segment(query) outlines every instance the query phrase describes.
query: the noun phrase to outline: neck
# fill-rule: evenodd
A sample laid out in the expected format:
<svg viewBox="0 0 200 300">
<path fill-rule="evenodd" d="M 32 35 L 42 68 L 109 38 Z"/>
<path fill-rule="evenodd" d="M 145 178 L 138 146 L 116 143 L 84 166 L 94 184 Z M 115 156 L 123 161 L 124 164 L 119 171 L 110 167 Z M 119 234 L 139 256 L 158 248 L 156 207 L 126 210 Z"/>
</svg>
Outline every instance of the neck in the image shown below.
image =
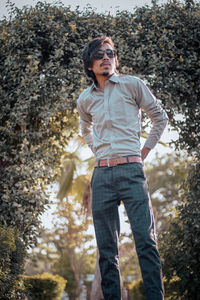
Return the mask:
<svg viewBox="0 0 200 300">
<path fill-rule="evenodd" d="M 97 84 L 98 88 L 101 88 L 99 89 L 104 90 L 105 86 L 105 83 L 107 79 L 108 78 L 104 78 L 100 79 L 102 78 L 97 78 L 98 86 Z"/>
<path fill-rule="evenodd" d="M 112 76 L 112 74 L 110 75 L 96 75 L 96 79 L 98 83 L 98 88 L 101 88 L 99 89 L 104 90 L 105 86 L 106 79 L 107 81 L 111 75 Z"/>
</svg>

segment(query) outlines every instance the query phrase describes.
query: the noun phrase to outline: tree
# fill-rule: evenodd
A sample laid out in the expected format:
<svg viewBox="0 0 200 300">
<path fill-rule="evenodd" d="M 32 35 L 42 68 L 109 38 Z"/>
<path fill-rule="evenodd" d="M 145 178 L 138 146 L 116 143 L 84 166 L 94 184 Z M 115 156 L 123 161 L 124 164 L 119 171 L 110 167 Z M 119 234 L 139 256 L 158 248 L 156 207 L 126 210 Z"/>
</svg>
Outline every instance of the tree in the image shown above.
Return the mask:
<svg viewBox="0 0 200 300">
<path fill-rule="evenodd" d="M 73 201 L 68 198 L 59 207 L 58 212 L 59 216 L 63 219 L 62 225 L 58 225 L 53 235 L 57 237 L 56 240 L 51 240 L 56 248 L 59 255 L 59 258 L 52 268 L 52 271 L 56 272 L 61 275 L 69 281 L 74 285 L 74 289 L 67 285 L 66 290 L 71 300 L 78 300 L 81 292 L 82 286 L 82 282 L 87 274 L 94 274 L 95 254 L 95 249 L 91 242 L 94 238 L 93 235 L 87 232 L 90 224 L 91 224 L 91 219 L 82 220 L 83 214 L 82 209 Z M 63 262 L 69 266 L 65 270 Z M 73 276 L 73 282 L 69 279 Z"/>
<path fill-rule="evenodd" d="M 92 222 L 90 211 L 87 200 L 88 196 L 87 193 L 90 174 L 89 170 L 93 158 L 83 161 L 80 157 L 80 153 L 85 144 L 82 138 L 78 136 L 73 142 L 75 149 L 73 152 L 67 152 L 66 150 L 62 160 L 62 168 L 58 174 L 59 186 L 59 190 L 57 196 L 59 199 L 55 213 L 57 217 L 58 221 L 55 229 L 50 232 L 42 232 L 40 242 L 36 249 L 33 251 L 31 260 L 35 259 L 37 263 L 35 267 L 40 268 L 40 271 L 49 271 L 58 274 L 67 279 L 66 292 L 71 300 L 79 299 L 83 283 L 87 274 L 94 274 L 94 264 L 96 260 L 95 254 L 96 250 L 91 242 L 94 238 L 93 234 L 88 232 L 90 226 Z M 89 207 L 91 204 L 91 196 L 89 193 Z M 84 174 L 82 169 L 85 163 L 85 167 Z"/>
<path fill-rule="evenodd" d="M 59 266 L 64 259 L 69 262 L 69 265 L 74 275 L 75 282 L 74 285 L 74 291 L 72 292 L 69 284 L 66 288 L 70 299 L 78 299 L 81 291 L 81 281 L 87 273 L 94 273 L 95 253 L 96 252 L 91 243 L 94 238 L 95 237 L 87 232 L 92 223 L 91 212 L 91 187 L 90 189 L 91 163 L 95 160 L 92 158 L 84 162 L 79 156 L 82 148 L 85 144 L 84 140 L 80 137 L 76 138 L 77 146 L 73 153 L 66 152 L 64 157 L 63 168 L 60 178 L 60 186 L 58 196 L 60 200 L 56 214 L 63 220 L 62 225 L 58 223 L 58 227 L 53 234 L 60 238 L 58 238 L 53 242 L 60 255 L 60 258 L 57 265 L 54 266 L 54 270 L 60 273 Z M 67 281 L 70 274 L 65 272 L 68 270 L 62 268 L 62 276 L 66 276 Z M 83 168 L 85 162 L 85 170 L 84 174 L 80 174 L 79 167 Z"/>
<path fill-rule="evenodd" d="M 24 259 L 27 254 L 24 250 L 24 246 L 17 232 L 11 227 L 4 227 L 0 226 L 0 276 L 1 280 L 0 289 L 0 298 L 5 300 L 10 299 L 23 299 L 23 287 L 19 279 L 19 275 L 23 272 Z"/>
<path fill-rule="evenodd" d="M 51 15 L 46 14 L 39 6 L 35 9 L 15 10 L 15 16 L 9 20 L 4 19 L 0 23 L 1 43 L 0 58 L 0 98 L 2 108 L 0 114 L 0 174 L 1 178 L 0 185 L 0 223 L 4 226 L 13 227 L 18 234 L 25 248 L 35 242 L 39 223 L 39 217 L 44 211 L 45 206 L 48 202 L 48 197 L 45 192 L 45 186 L 54 179 L 54 170 L 60 163 L 60 158 L 69 139 L 77 129 L 77 116 L 73 111 L 75 106 L 73 91 L 80 88 L 78 82 L 70 83 L 66 66 L 68 59 L 60 61 L 59 56 L 60 43 L 64 43 L 63 33 L 58 46 L 57 30 L 52 28 Z M 14 264 L 12 268 L 17 270 L 18 265 Z M 9 291 L 3 296 L 9 298 Z M 69 96 L 65 91 L 68 85 Z M 51 8 L 46 4 L 46 11 Z M 70 38 L 70 26 L 65 32 L 69 31 Z M 12 283 L 9 288 L 13 290 Z M 19 276 L 16 271 L 15 276 Z"/>
<path fill-rule="evenodd" d="M 158 154 L 155 160 L 151 163 L 145 164 L 145 170 L 148 182 L 149 190 L 153 206 L 158 235 L 164 231 L 168 225 L 169 215 L 173 215 L 177 204 L 181 201 L 180 188 L 183 181 L 185 179 L 187 167 L 192 159 L 185 158 L 185 154 L 173 153 L 175 154 L 168 154 L 159 157 Z"/>
<path fill-rule="evenodd" d="M 3 20 L 0 25 L 2 38 L 1 43 L 0 61 L 1 77 L 1 125 L 1 190 L 1 223 L 17 226 L 26 243 L 35 237 L 35 230 L 38 225 L 38 217 L 44 210 L 46 199 L 43 188 L 54 178 L 54 169 L 59 163 L 64 148 L 67 144 L 70 137 L 77 128 L 76 116 L 73 112 L 74 106 L 72 93 L 76 89 L 80 89 L 76 83 L 69 85 L 69 80 L 67 74 L 66 62 L 59 59 L 59 53 L 60 45 L 57 45 L 57 32 L 52 30 L 51 16 L 42 12 L 42 8 L 17 10 L 14 19 L 9 21 Z M 69 95 L 65 92 L 68 85 Z M 64 44 L 63 35 L 60 42 Z M 46 4 L 46 10 L 51 9 Z"/>
<path fill-rule="evenodd" d="M 179 294 L 182 298 L 187 300 L 192 299 L 200 299 L 199 289 L 200 275 L 199 265 L 200 257 L 200 225 L 199 221 L 200 217 L 200 201 L 199 197 L 200 193 L 200 188 L 199 184 L 200 178 L 200 165 L 198 164 L 188 168 L 187 177 L 182 186 L 182 201 L 178 204 L 175 218 L 171 218 L 168 229 L 161 237 L 160 242 L 162 253 L 164 260 L 164 273 L 169 282 L 175 275 L 179 278 L 178 289 Z"/>
<path fill-rule="evenodd" d="M 146 78 L 154 92 L 163 102 L 168 112 L 172 125 L 179 128 L 180 138 L 177 143 L 180 148 L 184 147 L 191 151 L 198 147 L 199 139 L 199 126 L 198 119 L 199 109 L 197 105 L 199 93 L 198 81 L 199 75 L 198 47 L 199 43 L 199 4 L 194 2 L 181 3 L 174 1 L 160 6 L 137 8 L 133 13 L 125 12 L 120 12 L 115 16 L 97 14 L 93 11 L 80 12 L 79 10 L 72 11 L 68 8 L 52 6 L 48 4 L 40 2 L 33 8 L 15 9 L 9 20 L 4 19 L 0 22 L 1 42 L 0 62 L 1 102 L 0 126 L 1 130 L 1 172 L 2 178 L 1 189 L 1 223 L 20 227 L 25 239 L 35 237 L 35 229 L 38 225 L 38 216 L 44 210 L 45 196 L 41 194 L 42 187 L 52 179 L 54 175 L 52 171 L 60 162 L 60 158 L 69 138 L 77 128 L 77 115 L 73 113 L 76 98 L 80 92 L 88 83 L 81 68 L 81 52 L 86 42 L 91 38 L 99 34 L 112 35 L 118 49 L 121 73 L 127 71 L 132 74 L 140 74 Z M 173 118 L 175 113 L 181 113 L 183 117 L 182 121 L 177 121 Z"/>
<path fill-rule="evenodd" d="M 37 246 L 36 246 L 31 249 L 31 253 L 29 255 L 26 260 L 25 267 L 25 275 L 29 276 L 33 276 L 39 274 L 50 272 L 53 264 L 55 263 L 58 258 L 58 255 L 55 248 L 51 242 L 51 238 L 49 238 L 50 234 L 49 231 L 43 228 L 39 230 Z"/>
<path fill-rule="evenodd" d="M 86 275 L 94 273 L 95 262 L 96 260 L 95 249 L 92 243 L 93 238 L 94 238 L 92 234 L 87 231 L 91 223 L 91 217 L 89 218 L 84 215 L 81 205 L 82 203 L 82 199 L 78 200 L 73 197 L 68 197 L 58 204 L 57 209 L 55 213 L 58 217 L 59 221 L 55 229 L 48 232 L 42 232 L 36 248 L 34 248 L 26 265 L 26 275 L 33 275 L 44 272 L 51 272 L 55 274 L 58 274 L 67 279 L 66 291 L 70 300 L 75 300 L 79 298 L 82 288 L 83 281 L 86 280 Z"/>
<path fill-rule="evenodd" d="M 125 66 L 120 70 L 138 74 L 142 74 L 149 83 L 158 98 L 162 99 L 170 118 L 170 122 L 174 127 L 178 129 L 180 136 L 176 144 L 180 148 L 190 151 L 195 149 L 198 150 L 199 140 L 199 121 L 198 123 L 199 107 L 196 105 L 199 101 L 199 76 L 200 74 L 198 52 L 200 36 L 199 13 L 200 7 L 198 2 L 190 1 L 180 2 L 175 0 L 167 3 L 161 6 L 155 4 L 151 7 L 144 6 L 135 10 L 133 14 L 127 12 L 119 13 L 115 20 L 111 20 L 116 30 L 114 36 L 114 40 L 120 37 L 117 41 L 117 47 L 119 47 L 119 56 L 123 59 L 119 61 Z M 183 118 L 179 121 L 175 117 L 177 113 L 182 114 Z"/>
</svg>

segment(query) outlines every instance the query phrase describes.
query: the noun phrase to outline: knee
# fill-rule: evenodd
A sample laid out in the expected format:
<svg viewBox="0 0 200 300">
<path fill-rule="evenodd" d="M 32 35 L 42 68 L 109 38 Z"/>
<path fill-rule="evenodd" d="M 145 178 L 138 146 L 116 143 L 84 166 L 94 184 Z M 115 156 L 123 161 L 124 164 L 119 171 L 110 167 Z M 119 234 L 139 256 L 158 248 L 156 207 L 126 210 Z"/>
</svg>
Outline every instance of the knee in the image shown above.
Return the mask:
<svg viewBox="0 0 200 300">
<path fill-rule="evenodd" d="M 135 236 L 135 241 L 136 247 L 138 254 L 148 251 L 153 251 L 151 250 L 157 248 L 156 238 L 155 234 L 152 229 L 152 231 L 147 233 L 142 233 L 136 235 L 138 236 Z"/>
<path fill-rule="evenodd" d="M 102 251 L 102 253 L 100 253 L 99 262 L 100 266 L 105 265 L 103 266 L 107 266 L 105 267 L 109 269 L 115 268 L 119 268 L 119 257 L 116 253 L 116 255 L 112 255 L 109 253 Z"/>
</svg>

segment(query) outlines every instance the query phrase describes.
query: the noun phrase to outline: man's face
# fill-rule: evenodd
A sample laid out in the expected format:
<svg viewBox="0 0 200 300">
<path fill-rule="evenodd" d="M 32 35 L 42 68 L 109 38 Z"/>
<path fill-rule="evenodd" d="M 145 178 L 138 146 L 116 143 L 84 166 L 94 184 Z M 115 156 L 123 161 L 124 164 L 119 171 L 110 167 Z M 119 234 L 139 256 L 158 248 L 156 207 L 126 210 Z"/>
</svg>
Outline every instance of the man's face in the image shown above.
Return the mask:
<svg viewBox="0 0 200 300">
<path fill-rule="evenodd" d="M 94 71 L 95 76 L 99 76 L 99 75 L 103 76 L 107 76 L 106 77 L 113 74 L 115 70 L 115 57 L 109 57 L 107 53 L 106 52 L 107 49 L 112 50 L 114 49 L 107 43 L 106 43 L 102 45 L 100 49 L 101 50 L 105 51 L 103 57 L 100 59 L 94 59 L 92 67 L 87 69 Z"/>
</svg>

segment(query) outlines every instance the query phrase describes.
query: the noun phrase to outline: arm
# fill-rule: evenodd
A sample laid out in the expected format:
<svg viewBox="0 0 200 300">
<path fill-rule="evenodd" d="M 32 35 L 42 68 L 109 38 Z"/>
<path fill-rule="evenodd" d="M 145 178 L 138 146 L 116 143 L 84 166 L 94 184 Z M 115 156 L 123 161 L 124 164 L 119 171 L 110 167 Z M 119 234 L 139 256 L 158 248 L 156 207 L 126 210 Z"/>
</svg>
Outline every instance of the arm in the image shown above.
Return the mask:
<svg viewBox="0 0 200 300">
<path fill-rule="evenodd" d="M 94 154 L 93 142 L 92 125 L 92 117 L 82 109 L 80 104 L 78 102 L 77 104 L 77 108 L 80 118 L 80 125 L 81 133 L 85 141 L 89 147 L 92 151 Z"/>
<path fill-rule="evenodd" d="M 145 161 L 143 160 L 147 157 L 148 153 L 152 150 L 144 146 L 141 151 L 141 157 L 143 161 Z"/>
<path fill-rule="evenodd" d="M 147 156 L 150 150 L 153 149 L 159 140 L 166 126 L 168 121 L 168 117 L 165 111 L 161 106 L 158 101 L 148 88 L 144 83 L 142 80 L 138 80 L 137 98 L 137 102 L 143 111 L 145 111 L 147 115 L 151 120 L 153 124 L 153 125 L 149 134 L 146 141 L 141 153 L 143 159 Z"/>
</svg>

